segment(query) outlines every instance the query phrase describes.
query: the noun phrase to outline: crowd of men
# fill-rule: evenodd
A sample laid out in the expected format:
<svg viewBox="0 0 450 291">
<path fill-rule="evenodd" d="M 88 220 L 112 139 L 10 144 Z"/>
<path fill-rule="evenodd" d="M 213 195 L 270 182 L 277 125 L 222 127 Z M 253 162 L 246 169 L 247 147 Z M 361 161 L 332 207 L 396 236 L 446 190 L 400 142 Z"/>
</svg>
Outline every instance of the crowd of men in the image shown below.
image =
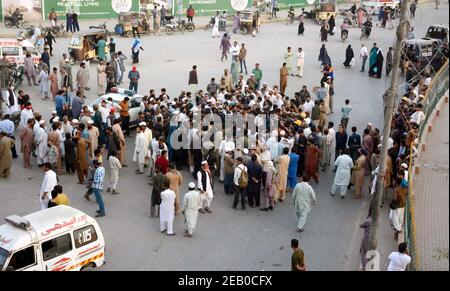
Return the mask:
<svg viewBox="0 0 450 291">
<path fill-rule="evenodd" d="M 199 89 L 195 65 L 189 76 L 190 91 L 183 91 L 177 96 L 169 96 L 164 87 L 158 95 L 154 89 L 142 98 L 138 120 L 130 123 L 129 96 L 116 105 L 110 98 L 91 108 L 85 105 L 84 91 L 86 82 L 79 82 L 59 87 L 54 97 L 55 110 L 48 122 L 32 105 L 32 98 L 23 92 L 15 93 L 13 88 L 9 89 L 7 99 L 10 106 L 20 106 L 20 150 L 25 168 L 31 168 L 32 156 L 36 157 L 36 165 L 52 175 L 51 182 L 45 180 L 40 195 L 42 209 L 47 208 L 52 197 L 57 175 L 77 173 L 78 184 L 86 184 L 87 191 L 84 197 L 88 200 L 93 192 L 99 207 L 97 217 L 105 216 L 106 212 L 101 193 L 105 177 L 109 177 L 108 193 L 119 194 L 119 174 L 122 167 L 127 167 L 126 148 L 132 147 L 137 176 L 144 173 L 152 187 L 148 216 L 160 218 L 162 232 L 174 236 L 173 223 L 176 215 L 184 214 L 187 223 L 185 237 L 193 237 L 199 213 L 207 215 L 213 212 L 214 191 L 223 183 L 225 194 L 231 196 L 230 208 L 259 208 L 264 212 L 270 212 L 292 192 L 298 223 L 295 230 L 304 232 L 307 215 L 317 199 L 310 182 L 320 183 L 320 175 L 331 167 L 336 174 L 329 193 L 345 198 L 348 189 L 353 187 L 356 199 L 374 193 L 379 164 L 381 144 L 380 131 L 369 122 L 364 129 L 348 128 L 352 109 L 349 98 L 340 110 L 341 122 L 337 125 L 327 119 L 334 111 L 334 70 L 324 44 L 319 57 L 322 63 L 320 85 L 310 90 L 305 86 L 291 98 L 285 94 L 287 75 L 302 76 L 304 53 L 298 49 L 297 71 L 293 71 L 291 47 L 286 50 L 285 62 L 280 70 L 280 84 L 271 86 L 262 81 L 262 72 L 257 63 L 247 81 L 244 74 L 246 50 L 243 44 L 239 49 L 236 42 L 232 48 L 228 43 L 224 55 L 231 51 L 233 59 L 231 74 L 226 69 L 218 84 L 213 77 L 205 90 Z M 390 217 L 397 236 L 402 230 L 408 183 L 409 156 L 416 152 L 417 130 L 424 120 L 422 102 L 432 77 L 417 75 L 406 84 L 406 91 L 399 104 L 392 123 L 393 129 L 389 143 L 388 170 L 385 177 L 385 189 L 393 187 Z M 14 124 L 7 113 L 0 123 L 0 174 L 6 178 L 10 175 L 11 161 L 15 157 Z M 195 123 L 210 114 L 217 116 L 221 122 Z M 188 181 L 189 191 L 182 199 L 180 192 L 184 181 Z M 228 118 L 239 118 L 243 120 L 243 127 L 234 119 L 230 127 L 225 127 Z M 130 126 L 136 126 L 134 145 L 130 140 Z M 99 81 L 99 94 L 112 90 Z M 183 177 L 179 171 L 188 168 L 193 177 Z M 99 66 L 98 74 L 105 74 L 103 61 Z M 369 189 L 363 189 L 367 179 L 371 182 Z M 72 96 L 70 88 L 77 87 L 76 94 Z M 65 55 L 61 64 L 65 68 L 67 63 Z M 182 148 L 175 146 L 176 142 L 183 144 Z M 117 81 L 122 78 L 111 75 Z"/>
</svg>

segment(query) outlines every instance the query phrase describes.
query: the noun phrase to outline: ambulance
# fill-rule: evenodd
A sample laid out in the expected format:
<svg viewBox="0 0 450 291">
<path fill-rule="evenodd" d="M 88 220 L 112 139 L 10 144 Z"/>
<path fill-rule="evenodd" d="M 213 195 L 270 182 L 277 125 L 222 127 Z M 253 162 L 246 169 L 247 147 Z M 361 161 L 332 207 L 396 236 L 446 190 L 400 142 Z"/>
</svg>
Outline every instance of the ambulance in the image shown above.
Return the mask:
<svg viewBox="0 0 450 291">
<path fill-rule="evenodd" d="M 6 223 L 0 226 L 0 270 L 7 271 L 86 271 L 102 266 L 105 262 L 105 245 L 104 238 L 98 224 L 93 218 L 78 210 L 68 206 L 61 205 L 36 212 L 23 217 L 13 215 L 5 218 Z"/>
<path fill-rule="evenodd" d="M 37 50 L 31 42 L 27 40 L 7 39 L 0 39 L 0 57 L 5 56 L 8 61 L 12 63 L 15 63 L 19 65 L 23 65 L 27 52 L 30 52 L 36 66 L 38 64 L 41 57 L 41 53 Z"/>
</svg>

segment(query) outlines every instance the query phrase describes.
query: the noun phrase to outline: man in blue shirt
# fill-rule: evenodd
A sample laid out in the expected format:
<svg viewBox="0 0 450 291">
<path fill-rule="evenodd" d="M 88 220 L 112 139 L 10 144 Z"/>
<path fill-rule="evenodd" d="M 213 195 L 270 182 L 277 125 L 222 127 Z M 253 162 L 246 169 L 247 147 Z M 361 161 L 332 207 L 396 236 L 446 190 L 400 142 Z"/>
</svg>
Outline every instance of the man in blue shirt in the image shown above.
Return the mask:
<svg viewBox="0 0 450 291">
<path fill-rule="evenodd" d="M 10 119 L 10 115 L 8 114 L 6 114 L 3 119 L 4 120 L 0 121 L 0 132 L 4 132 L 7 133 L 8 137 L 14 140 L 15 140 L 14 133 L 15 128 L 14 124 Z M 15 145 L 12 147 L 11 148 L 12 158 L 15 159 L 18 157 L 16 150 Z"/>
<path fill-rule="evenodd" d="M 316 95 L 319 100 L 324 100 L 326 96 L 327 92 L 327 90 L 326 90 L 324 82 L 321 82 L 321 87 L 317 90 Z"/>
<path fill-rule="evenodd" d="M 57 111 L 57 115 L 62 119 L 62 113 L 65 100 L 65 99 L 63 96 L 63 91 L 61 90 L 59 90 L 55 98 L 55 110 Z"/>
<path fill-rule="evenodd" d="M 104 204 L 102 199 L 101 192 L 103 188 L 103 183 L 105 175 L 105 169 L 102 165 L 102 163 L 97 160 L 94 160 L 93 164 L 95 169 L 94 177 L 93 179 L 92 186 L 96 201 L 99 207 L 99 209 L 97 212 L 96 217 L 101 217 L 105 216 L 105 211 Z"/>
</svg>

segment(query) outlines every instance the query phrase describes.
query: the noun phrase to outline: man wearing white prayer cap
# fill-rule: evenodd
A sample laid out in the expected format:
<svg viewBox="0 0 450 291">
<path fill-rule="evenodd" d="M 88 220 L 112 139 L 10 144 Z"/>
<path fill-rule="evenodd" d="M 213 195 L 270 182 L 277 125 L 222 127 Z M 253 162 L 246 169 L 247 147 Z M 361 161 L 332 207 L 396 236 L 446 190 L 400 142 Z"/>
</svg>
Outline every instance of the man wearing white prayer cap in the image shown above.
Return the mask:
<svg viewBox="0 0 450 291">
<path fill-rule="evenodd" d="M 201 201 L 201 206 L 199 211 L 202 213 L 208 212 L 209 213 L 213 213 L 210 209 L 213 196 L 213 180 L 211 172 L 208 165 L 208 161 L 203 161 L 201 164 L 201 169 L 197 173 L 198 188 L 201 193 L 200 197 Z"/>
<path fill-rule="evenodd" d="M 188 186 L 189 190 L 184 196 L 183 202 L 181 207 L 182 213 L 185 217 L 186 228 L 184 236 L 192 239 L 197 223 L 198 213 L 201 206 L 201 201 L 199 192 L 195 190 L 196 186 L 194 182 L 190 182 Z"/>
</svg>

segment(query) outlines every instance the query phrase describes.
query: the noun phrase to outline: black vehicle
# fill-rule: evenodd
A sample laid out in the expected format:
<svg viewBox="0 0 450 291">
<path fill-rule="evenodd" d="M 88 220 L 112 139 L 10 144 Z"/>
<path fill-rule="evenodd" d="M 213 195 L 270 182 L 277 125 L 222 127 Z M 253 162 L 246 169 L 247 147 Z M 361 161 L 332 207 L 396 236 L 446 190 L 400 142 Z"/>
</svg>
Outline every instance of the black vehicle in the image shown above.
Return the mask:
<svg viewBox="0 0 450 291">
<path fill-rule="evenodd" d="M 449 41 L 449 29 L 447 26 L 439 25 L 433 25 L 428 28 L 425 38 L 436 39 L 438 39 L 445 43 L 448 43 Z"/>
<path fill-rule="evenodd" d="M 442 66 L 445 62 L 448 55 L 448 49 L 445 43 L 438 39 L 422 38 L 418 39 L 413 39 L 405 41 L 403 50 L 404 52 L 401 57 L 401 61 L 402 65 L 406 60 L 414 65 L 416 70 L 422 74 L 429 73 L 431 69 L 437 72 Z M 404 68 L 403 64 L 401 67 Z"/>
</svg>

